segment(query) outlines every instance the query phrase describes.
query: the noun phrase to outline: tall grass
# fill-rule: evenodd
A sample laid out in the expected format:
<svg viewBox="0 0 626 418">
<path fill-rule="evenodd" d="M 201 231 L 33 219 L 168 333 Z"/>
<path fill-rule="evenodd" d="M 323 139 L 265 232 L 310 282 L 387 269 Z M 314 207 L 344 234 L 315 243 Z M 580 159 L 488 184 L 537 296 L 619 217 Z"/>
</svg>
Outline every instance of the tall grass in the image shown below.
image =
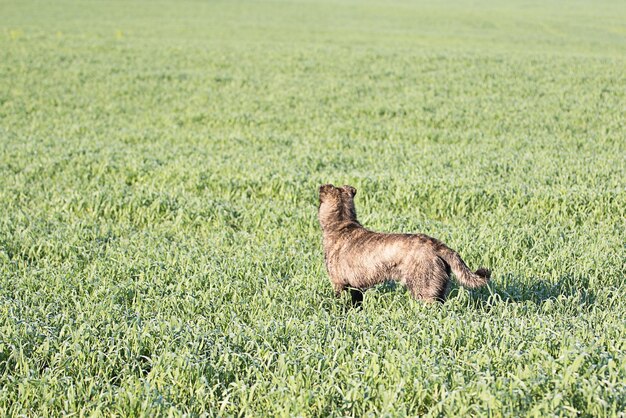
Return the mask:
<svg viewBox="0 0 626 418">
<path fill-rule="evenodd" d="M 626 405 L 626 213 L 626 72 L 626 9 L 623 2 L 453 2 L 243 2 L 60 2 L 5 1 L 0 4 L 0 416 L 104 415 L 315 416 L 520 416 L 623 416 Z M 357 187 L 356 207 L 363 224 L 379 231 L 417 231 L 436 236 L 460 252 L 470 266 L 487 265 L 494 271 L 492 286 L 473 292 L 455 286 L 446 304 L 429 306 L 414 301 L 402 287 L 383 286 L 367 291 L 362 310 L 349 309 L 347 297 L 336 301 L 324 269 L 317 218 L 317 186 L 328 181 Z"/>
</svg>

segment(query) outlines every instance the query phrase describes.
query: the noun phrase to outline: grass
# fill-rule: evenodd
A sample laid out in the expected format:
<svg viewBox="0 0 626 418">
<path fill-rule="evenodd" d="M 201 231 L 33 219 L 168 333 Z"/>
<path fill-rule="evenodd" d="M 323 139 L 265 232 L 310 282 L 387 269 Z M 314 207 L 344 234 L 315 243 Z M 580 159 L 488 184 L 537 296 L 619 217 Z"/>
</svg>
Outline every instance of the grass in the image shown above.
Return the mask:
<svg viewBox="0 0 626 418">
<path fill-rule="evenodd" d="M 0 416 L 201 416 L 473 416 L 623 416 L 626 409 L 626 165 L 626 25 L 624 2 L 430 2 L 324 1 L 46 2 L 5 0 L 0 3 Z M 445 305 L 426 306 L 411 299 L 402 287 L 382 286 L 367 292 L 362 310 L 348 309 L 348 297 L 335 301 L 324 267 L 317 211 L 317 186 L 329 182 L 357 186 L 357 208 L 363 224 L 379 231 L 417 231 L 436 236 L 460 252 L 471 267 L 489 266 L 494 272 L 491 288 L 471 291 L 455 287 Z"/>
</svg>

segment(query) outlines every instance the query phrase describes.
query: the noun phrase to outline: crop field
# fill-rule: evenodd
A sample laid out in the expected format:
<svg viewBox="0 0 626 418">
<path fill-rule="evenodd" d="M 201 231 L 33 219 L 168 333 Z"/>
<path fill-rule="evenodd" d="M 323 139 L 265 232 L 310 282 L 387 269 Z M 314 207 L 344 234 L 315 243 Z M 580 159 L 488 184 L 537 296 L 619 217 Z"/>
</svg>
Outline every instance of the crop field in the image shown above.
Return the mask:
<svg viewBox="0 0 626 418">
<path fill-rule="evenodd" d="M 0 0 L 0 416 L 525 416 L 626 417 L 626 2 L 622 1 L 321 1 L 66 1 Z M 325 270 L 317 212 L 320 183 L 349 184 L 357 188 L 356 205 L 362 224 L 376 231 L 427 233 L 457 250 L 472 269 L 485 265 L 494 271 L 489 287 L 469 291 L 454 284 L 446 303 L 429 305 L 413 300 L 404 287 L 385 284 L 366 291 L 362 308 L 351 308 L 348 294 L 336 299 Z"/>
</svg>

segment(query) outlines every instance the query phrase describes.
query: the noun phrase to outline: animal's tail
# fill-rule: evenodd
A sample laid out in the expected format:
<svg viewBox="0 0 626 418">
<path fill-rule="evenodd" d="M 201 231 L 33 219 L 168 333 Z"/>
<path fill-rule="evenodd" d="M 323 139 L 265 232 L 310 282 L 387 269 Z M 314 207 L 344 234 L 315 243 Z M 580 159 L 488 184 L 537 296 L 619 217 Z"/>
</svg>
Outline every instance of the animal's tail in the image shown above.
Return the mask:
<svg viewBox="0 0 626 418">
<path fill-rule="evenodd" d="M 473 272 L 469 269 L 458 253 L 451 249 L 446 247 L 439 249 L 438 253 L 441 258 L 447 263 L 462 285 L 469 288 L 476 288 L 487 284 L 490 278 L 491 274 L 490 270 L 482 267 Z"/>
</svg>

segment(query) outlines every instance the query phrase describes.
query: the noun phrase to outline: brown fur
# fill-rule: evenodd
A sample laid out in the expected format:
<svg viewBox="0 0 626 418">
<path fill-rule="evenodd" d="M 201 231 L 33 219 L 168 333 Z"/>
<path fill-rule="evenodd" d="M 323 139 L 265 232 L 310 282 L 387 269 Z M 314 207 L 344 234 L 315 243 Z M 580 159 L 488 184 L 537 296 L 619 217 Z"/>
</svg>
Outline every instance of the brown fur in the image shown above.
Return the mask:
<svg viewBox="0 0 626 418">
<path fill-rule="evenodd" d="M 354 202 L 356 189 L 350 186 L 336 187 L 328 183 L 319 188 L 320 205 L 318 214 L 323 233 L 323 243 L 326 267 L 337 296 L 347 288 L 351 288 L 353 302 L 359 298 L 354 289 L 363 290 L 388 280 L 394 280 L 406 285 L 414 298 L 430 302 L 437 301 L 444 301 L 447 293 L 450 271 L 454 272 L 460 283 L 468 288 L 474 288 L 484 285 L 489 281 L 490 273 L 488 269 L 481 268 L 472 273 L 458 254 L 437 239 L 421 234 L 391 234 L 374 232 L 365 228 L 358 222 Z"/>
</svg>

